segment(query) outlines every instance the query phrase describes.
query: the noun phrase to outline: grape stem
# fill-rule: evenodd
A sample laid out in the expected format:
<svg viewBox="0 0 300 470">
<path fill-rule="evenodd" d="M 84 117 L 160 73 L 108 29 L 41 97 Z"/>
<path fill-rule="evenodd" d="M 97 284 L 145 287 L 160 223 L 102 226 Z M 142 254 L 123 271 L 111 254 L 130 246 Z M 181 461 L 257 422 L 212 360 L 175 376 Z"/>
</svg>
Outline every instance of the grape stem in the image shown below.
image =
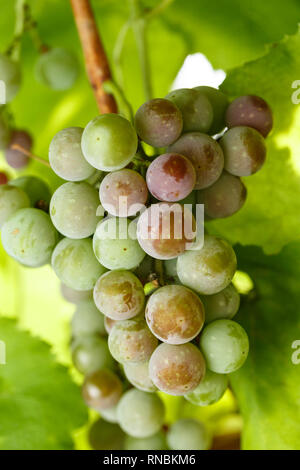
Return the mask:
<svg viewBox="0 0 300 470">
<path fill-rule="evenodd" d="M 33 154 L 29 151 L 20 145 L 18 144 L 12 144 L 10 148 L 13 150 L 16 150 L 23 153 L 24 154 L 28 157 L 48 167 L 49 168 L 51 167 L 49 162 L 45 160 L 40 157 Z"/>
<path fill-rule="evenodd" d="M 156 259 L 154 265 L 156 274 L 158 275 L 158 279 L 160 286 L 164 286 L 165 284 L 164 278 L 164 274 L 163 261 Z"/>
<path fill-rule="evenodd" d="M 70 0 L 73 11 L 75 21 L 82 47 L 85 60 L 86 68 L 90 83 L 94 91 L 99 110 L 102 113 L 117 113 L 117 105 L 113 96 L 105 91 L 103 85 L 105 82 L 111 79 L 111 74 L 108 61 L 97 27 L 93 12 L 89 0 Z"/>
</svg>

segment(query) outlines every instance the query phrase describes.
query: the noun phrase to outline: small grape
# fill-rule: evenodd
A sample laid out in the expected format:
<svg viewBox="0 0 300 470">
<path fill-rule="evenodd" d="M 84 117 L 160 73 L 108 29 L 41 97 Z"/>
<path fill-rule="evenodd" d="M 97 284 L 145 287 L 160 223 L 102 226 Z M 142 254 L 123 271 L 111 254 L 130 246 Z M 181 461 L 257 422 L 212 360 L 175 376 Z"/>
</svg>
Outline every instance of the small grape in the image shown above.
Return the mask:
<svg viewBox="0 0 300 470">
<path fill-rule="evenodd" d="M 69 302 L 71 303 L 78 304 L 85 301 L 90 300 L 93 298 L 93 290 L 79 291 L 71 288 L 62 283 L 61 284 L 61 293 L 64 299 Z"/>
<path fill-rule="evenodd" d="M 143 318 L 137 317 L 138 318 L 118 322 L 114 325 L 109 335 L 108 344 L 111 355 L 120 363 L 137 362 L 144 362 L 148 360 L 158 344 L 157 338 L 152 334 Z"/>
<path fill-rule="evenodd" d="M 194 345 L 189 343 L 178 345 L 170 345 L 162 342 L 156 349 L 150 358 L 149 367 L 149 373 L 150 377 L 159 390 L 171 395 L 184 395 L 193 390 L 199 385 L 205 373 L 205 361 L 199 349 Z"/>
<path fill-rule="evenodd" d="M 227 375 L 223 374 L 217 374 L 209 370 L 206 370 L 206 373 L 200 384 L 198 385 L 196 389 L 184 396 L 188 401 L 197 406 L 207 406 L 217 402 L 221 399 L 225 392 L 227 388 L 228 384 L 228 379 Z"/>
<path fill-rule="evenodd" d="M 21 83 L 21 71 L 20 64 L 12 59 L 6 55 L 0 53 L 0 78 L 5 84 L 5 102 L 7 103 L 11 102 L 19 90 Z"/>
<path fill-rule="evenodd" d="M 180 136 L 183 126 L 183 122 L 181 112 L 175 104 L 166 99 L 152 99 L 141 106 L 138 110 L 135 117 L 135 126 L 138 136 L 146 143 L 155 147 L 164 147 L 171 144 Z"/>
<path fill-rule="evenodd" d="M 183 286 L 177 285 L 167 285 L 156 290 L 150 297 L 147 304 L 145 313 L 148 326 L 154 335 L 160 340 L 169 344 L 182 344 L 192 340 L 198 335 L 202 328 L 204 323 L 204 307 L 199 297 L 192 291 Z"/>
<path fill-rule="evenodd" d="M 213 117 L 213 109 L 211 103 L 203 93 L 195 89 L 189 89 L 185 88 L 172 91 L 165 97 L 174 103 L 178 107 L 182 114 L 183 120 L 183 132 L 189 132 L 196 131 L 203 132 L 207 132 L 212 125 Z"/>
<path fill-rule="evenodd" d="M 30 206 L 30 202 L 28 197 L 26 193 L 21 189 L 8 184 L 6 185 L 1 185 L 0 188 L 0 229 L 6 221 L 14 214 L 20 209 L 25 208 Z"/>
<path fill-rule="evenodd" d="M 134 240 L 132 236 L 136 237 L 136 222 L 123 218 L 110 217 L 105 219 L 99 223 L 93 238 L 93 247 L 95 255 L 101 264 L 110 270 L 119 269 L 132 269 L 137 267 L 146 255 L 135 238 Z"/>
<path fill-rule="evenodd" d="M 108 335 L 111 331 L 114 325 L 117 321 L 118 320 L 114 320 L 106 316 L 104 316 L 104 323 L 105 329 Z"/>
<path fill-rule="evenodd" d="M 0 185 L 6 185 L 8 183 L 9 179 L 6 173 L 1 171 L 0 172 Z"/>
<path fill-rule="evenodd" d="M 72 358 L 74 365 L 79 372 L 85 375 L 90 374 L 98 370 L 107 368 L 109 369 L 114 367 L 114 361 L 109 351 L 106 339 L 96 336 L 91 335 L 87 336 L 78 337 L 74 342 L 72 350 Z"/>
<path fill-rule="evenodd" d="M 102 418 L 106 421 L 112 423 L 118 423 L 117 412 L 117 405 L 115 405 L 111 407 L 106 409 L 102 409 L 100 412 Z"/>
<path fill-rule="evenodd" d="M 149 376 L 149 363 L 147 360 L 146 362 L 136 363 L 124 363 L 124 370 L 126 377 L 130 383 L 140 390 L 147 392 L 155 392 L 157 389 L 153 383 Z"/>
<path fill-rule="evenodd" d="M 72 181 L 81 181 L 89 178 L 96 171 L 84 158 L 81 148 L 81 141 L 83 129 L 79 127 L 71 127 L 62 130 L 55 135 L 50 143 L 49 152 L 49 161 L 53 171 L 60 177 L 65 180 Z"/>
<path fill-rule="evenodd" d="M 146 178 L 149 190 L 154 197 L 162 201 L 178 201 L 188 196 L 192 191 L 196 182 L 196 172 L 191 162 L 185 157 L 179 154 L 173 153 L 168 153 L 159 156 L 151 163 L 147 171 Z"/>
<path fill-rule="evenodd" d="M 143 177 L 138 172 L 128 169 L 124 169 L 107 174 L 103 179 L 100 186 L 100 201 L 105 210 L 111 215 L 121 217 L 135 216 L 146 203 L 148 196 L 148 191 L 146 183 Z"/>
<path fill-rule="evenodd" d="M 63 48 L 53 48 L 41 54 L 38 59 L 35 65 L 35 77 L 38 82 L 54 90 L 66 90 L 71 88 L 76 80 L 79 72 L 79 67 L 77 59 L 71 52 Z"/>
<path fill-rule="evenodd" d="M 224 164 L 224 157 L 222 149 L 218 143 L 208 135 L 197 132 L 193 132 L 182 135 L 173 145 L 168 148 L 168 152 L 175 152 L 186 156 L 194 165 L 196 172 L 196 182 L 195 189 L 202 189 L 211 186 L 220 176 L 223 170 Z"/>
<path fill-rule="evenodd" d="M 5 150 L 9 144 L 10 139 L 11 135 L 11 131 L 8 125 L 7 120 L 2 116 L 4 115 L 0 114 L 0 150 Z"/>
<path fill-rule="evenodd" d="M 75 312 L 72 319 L 71 324 L 72 337 L 76 337 L 86 335 L 99 335 L 101 336 L 106 335 L 106 332 L 104 324 L 104 316 L 96 307 L 94 303 L 92 298 L 88 300 L 83 300 L 78 304 Z M 84 293 L 88 292 L 90 296 L 91 291 L 80 291 Z"/>
<path fill-rule="evenodd" d="M 215 320 L 220 319 L 232 319 L 237 312 L 239 308 L 240 302 L 240 297 L 238 292 L 233 284 L 229 284 L 226 288 L 218 293 L 212 295 L 206 296 L 201 296 L 201 299 L 204 305 L 205 309 L 205 322 L 208 323 Z"/>
<path fill-rule="evenodd" d="M 31 208 L 25 208 L 19 210 L 9 218 L 9 220 L 3 225 L 1 234 L 3 247 L 10 256 L 25 266 L 33 267 L 37 267 L 50 263 L 51 255 L 58 239 L 58 235 L 50 220 L 49 216 L 40 210 Z"/>
<path fill-rule="evenodd" d="M 117 404 L 121 397 L 123 389 L 121 381 L 115 373 L 107 369 L 103 369 L 88 375 L 85 379 L 82 388 L 82 392 L 83 398 L 88 407 L 93 408 L 97 410 L 108 409 Z"/>
<path fill-rule="evenodd" d="M 41 179 L 37 177 L 33 176 L 29 176 L 25 176 L 19 177 L 10 181 L 9 184 L 16 186 L 22 189 L 28 196 L 32 207 L 36 207 L 39 202 L 43 200 L 46 204 L 50 204 L 51 194 L 50 189 L 48 185 Z"/>
<path fill-rule="evenodd" d="M 86 291 L 92 289 L 100 275 L 106 271 L 104 267 L 98 262 L 94 255 L 92 248 L 92 241 L 89 239 L 75 240 L 67 238 L 63 238 L 56 246 L 52 256 L 52 266 L 57 276 L 64 284 L 73 289 Z"/>
<path fill-rule="evenodd" d="M 216 320 L 206 326 L 203 331 L 200 338 L 200 346 L 207 362 L 207 367 L 214 372 L 221 374 L 227 374 L 238 370 L 244 363 L 247 358 L 249 349 L 249 342 L 247 334 L 243 328 L 237 323 L 231 320 L 225 319 L 219 319 L 221 320 Z"/>
<path fill-rule="evenodd" d="M 204 424 L 194 419 L 180 419 L 173 424 L 169 430 L 167 434 L 167 442 L 170 449 L 175 450 L 208 450 L 210 443 L 210 437 Z"/>
<path fill-rule="evenodd" d="M 23 167 L 27 166 L 30 158 L 21 151 L 10 148 L 15 144 L 19 145 L 26 150 L 30 152 L 32 145 L 32 139 L 29 133 L 25 131 L 21 130 L 14 130 L 12 133 L 10 142 L 8 147 L 5 151 L 5 157 L 6 161 L 10 167 L 17 169 L 23 168 Z"/>
<path fill-rule="evenodd" d="M 194 290 L 200 294 L 210 295 L 219 292 L 224 289 L 231 281 L 235 272 L 237 263 L 236 256 L 233 249 L 226 241 L 211 235 L 205 235 L 203 247 L 199 250 L 193 250 L 187 251 L 182 255 L 178 257 L 177 264 L 177 270 L 178 276 L 182 284 Z"/>
<path fill-rule="evenodd" d="M 205 95 L 210 102 L 212 106 L 213 110 L 213 120 L 211 126 L 207 132 L 211 135 L 214 135 L 222 131 L 225 127 L 225 114 L 228 107 L 229 103 L 228 97 L 222 92 L 218 89 L 208 86 L 199 86 L 194 89 L 199 91 Z"/>
<path fill-rule="evenodd" d="M 117 424 L 110 423 L 100 418 L 93 423 L 89 431 L 88 439 L 91 446 L 94 450 L 122 450 L 124 445 L 125 438 L 125 434 Z"/>
<path fill-rule="evenodd" d="M 267 136 L 273 127 L 273 120 L 272 111 L 266 101 L 259 97 L 254 95 L 244 95 L 246 96 L 241 96 L 235 99 L 229 106 L 226 113 L 226 125 L 230 128 L 238 126 L 247 126 L 255 129 L 262 134 L 263 138 Z"/>
<path fill-rule="evenodd" d="M 145 296 L 142 284 L 136 276 L 129 271 L 121 270 L 116 270 L 104 274 L 97 280 L 94 290 L 94 300 L 97 307 L 103 314 L 114 320 L 127 320 L 141 313 L 144 306 Z"/>
<path fill-rule="evenodd" d="M 124 450 L 166 450 L 167 448 L 166 437 L 164 431 L 160 431 L 155 434 L 149 437 L 143 438 L 135 438 L 131 436 L 126 436 L 124 447 Z"/>
<path fill-rule="evenodd" d="M 224 168 L 230 173 L 236 176 L 248 176 L 257 172 L 261 168 L 265 161 L 266 155 L 266 147 L 264 139 L 258 131 L 252 128 L 243 126 L 238 126 L 230 129 L 225 133 L 219 141 L 224 153 Z"/>
<path fill-rule="evenodd" d="M 84 130 L 82 137 L 82 149 L 84 156 L 90 165 L 99 170 L 108 172 L 118 170 L 128 165 L 131 161 L 136 153 L 138 142 L 136 133 L 131 123 L 121 116 L 116 114 L 103 114 L 90 121 Z"/>
<path fill-rule="evenodd" d="M 163 401 L 155 394 L 151 394 L 135 389 L 131 389 L 123 395 L 118 405 L 117 412 L 119 422 L 122 429 L 128 434 L 133 437 L 139 438 L 143 438 L 151 436 L 160 430 L 164 420 L 165 411 Z"/>
<path fill-rule="evenodd" d="M 195 237 L 196 225 L 195 220 L 191 212 L 186 208 L 177 203 L 168 203 L 162 202 L 160 203 L 151 205 L 148 209 L 143 212 L 139 218 L 137 226 L 137 235 L 138 241 L 141 247 L 147 254 L 156 259 L 165 260 L 174 258 L 184 252 L 188 244 L 193 241 Z"/>
<path fill-rule="evenodd" d="M 197 199 L 198 197 L 198 203 L 204 204 L 204 208 L 205 214 L 211 218 L 221 218 L 228 217 L 240 210 L 246 201 L 247 193 L 247 189 L 239 177 L 230 174 L 224 171 L 221 176 L 213 185 L 198 192 Z"/>
<path fill-rule="evenodd" d="M 74 239 L 79 239 L 88 237 L 94 233 L 98 222 L 100 218 L 96 215 L 99 204 L 99 199 L 97 190 L 85 182 L 73 183 L 75 182 L 69 182 L 60 186 L 54 193 L 51 199 L 50 206 L 50 215 L 54 225 L 60 233 L 67 237 Z"/>
</svg>

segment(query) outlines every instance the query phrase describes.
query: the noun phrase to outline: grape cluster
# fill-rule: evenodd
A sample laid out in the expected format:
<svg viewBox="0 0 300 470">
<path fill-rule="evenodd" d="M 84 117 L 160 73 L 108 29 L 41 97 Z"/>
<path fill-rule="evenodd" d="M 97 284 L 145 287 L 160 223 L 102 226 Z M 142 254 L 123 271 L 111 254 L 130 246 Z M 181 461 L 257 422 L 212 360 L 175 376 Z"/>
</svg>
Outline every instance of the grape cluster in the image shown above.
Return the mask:
<svg viewBox="0 0 300 470">
<path fill-rule="evenodd" d="M 154 99 L 142 105 L 136 113 L 134 125 L 120 115 L 108 114 L 95 117 L 85 128 L 73 127 L 61 130 L 50 143 L 49 158 L 53 171 L 66 181 L 51 195 L 41 180 L 27 176 L 0 186 L 0 218 L 2 242 L 7 253 L 24 265 L 32 267 L 50 263 L 62 284 L 62 296 L 77 306 L 71 324 L 71 348 L 74 366 L 84 375 L 82 394 L 87 406 L 98 411 L 102 417 L 90 428 L 90 442 L 95 449 L 207 449 L 210 445 L 210 435 L 202 423 L 193 419 L 182 419 L 166 427 L 164 403 L 159 392 L 183 397 L 194 405 L 205 406 L 215 403 L 223 396 L 228 384 L 228 374 L 239 369 L 247 358 L 249 344 L 246 332 L 233 318 L 239 309 L 239 294 L 232 282 L 237 266 L 235 252 L 228 242 L 209 233 L 209 222 L 205 228 L 203 247 L 197 241 L 196 202 L 203 202 L 207 220 L 226 217 L 240 210 L 246 200 L 246 189 L 240 178 L 255 173 L 264 163 L 266 151 L 264 139 L 272 127 L 272 113 L 263 99 L 253 96 L 243 96 L 231 102 L 221 91 L 208 87 L 172 91 L 165 99 Z M 49 204 L 49 214 L 37 204 L 42 200 Z"/>
</svg>

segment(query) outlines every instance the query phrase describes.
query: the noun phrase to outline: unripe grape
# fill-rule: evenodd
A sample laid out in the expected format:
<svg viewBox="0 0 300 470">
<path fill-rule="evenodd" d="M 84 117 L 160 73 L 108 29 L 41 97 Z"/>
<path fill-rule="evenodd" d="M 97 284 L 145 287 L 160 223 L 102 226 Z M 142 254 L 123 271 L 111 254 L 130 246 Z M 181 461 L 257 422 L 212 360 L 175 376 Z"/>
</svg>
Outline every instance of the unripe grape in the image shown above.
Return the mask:
<svg viewBox="0 0 300 470">
<path fill-rule="evenodd" d="M 21 71 L 20 64 L 4 54 L 0 54 L 0 78 L 5 84 L 5 97 L 6 103 L 10 103 L 19 90 L 21 82 Z"/>
<path fill-rule="evenodd" d="M 144 306 L 145 298 L 144 290 L 142 285 L 138 278 L 134 274 L 129 271 L 121 270 L 115 270 L 104 274 L 97 280 L 94 290 L 94 300 L 97 307 L 103 314 L 114 320 L 126 320 L 135 316 L 141 313 Z"/>
<path fill-rule="evenodd" d="M 111 423 L 104 420 L 100 418 L 95 422 L 92 425 L 89 431 L 88 439 L 91 446 L 94 450 L 122 450 L 123 448 L 126 435 L 122 430 L 118 424 Z"/>
<path fill-rule="evenodd" d="M 128 165 L 131 161 L 136 153 L 138 142 L 137 135 L 131 123 L 121 116 L 116 114 L 104 114 L 95 118 L 87 124 L 82 136 L 82 149 L 84 156 L 90 165 L 99 170 L 108 172 L 118 170 Z"/>
<path fill-rule="evenodd" d="M 135 438 L 131 436 L 126 436 L 124 447 L 125 450 L 148 450 L 146 451 L 155 450 L 167 450 L 166 436 L 163 431 L 160 431 L 155 434 L 151 436 L 144 438 Z"/>
<path fill-rule="evenodd" d="M 147 171 L 146 179 L 149 190 L 153 196 L 162 201 L 178 201 L 188 196 L 192 191 L 196 182 L 196 173 L 193 165 L 187 158 L 182 155 L 174 153 L 168 153 L 159 156 L 151 163 Z"/>
<path fill-rule="evenodd" d="M 257 172 L 261 168 L 265 161 L 266 155 L 266 147 L 264 139 L 258 131 L 250 127 L 238 126 L 230 129 L 225 133 L 219 141 L 224 153 L 224 168 L 230 173 L 236 176 L 248 176 Z"/>
<path fill-rule="evenodd" d="M 16 169 L 22 168 L 26 166 L 29 161 L 29 157 L 19 150 L 12 149 L 11 147 L 15 144 L 19 145 L 26 150 L 30 152 L 32 145 L 32 139 L 30 135 L 27 131 L 19 130 L 14 130 L 12 133 L 10 142 L 8 147 L 5 151 L 5 158 L 9 166 Z"/>
<path fill-rule="evenodd" d="M 115 405 L 111 407 L 106 409 L 102 409 L 100 412 L 102 418 L 106 421 L 110 423 L 118 423 L 117 412 L 117 405 Z"/>
<path fill-rule="evenodd" d="M 131 436 L 141 438 L 151 436 L 160 430 L 164 420 L 165 410 L 162 400 L 155 394 L 151 394 L 134 389 L 133 389 L 126 392 L 122 397 L 118 405 L 117 413 L 119 422 L 122 429 Z"/>
<path fill-rule="evenodd" d="M 221 399 L 225 392 L 227 388 L 228 384 L 228 379 L 227 375 L 222 374 L 218 374 L 207 369 L 204 377 L 198 386 L 191 392 L 185 395 L 186 400 L 197 406 L 207 406 L 217 402 Z"/>
<path fill-rule="evenodd" d="M 90 407 L 98 410 L 110 408 L 118 403 L 121 397 L 123 388 L 120 380 L 116 374 L 107 369 L 102 369 L 91 374 L 86 377 L 82 387 L 82 393 L 85 403 Z"/>
<path fill-rule="evenodd" d="M 104 368 L 113 368 L 115 363 L 109 351 L 106 339 L 97 336 L 89 335 L 87 336 L 83 336 L 76 339 L 73 346 L 72 357 L 74 365 L 79 372 L 85 375 L 90 374 Z"/>
<path fill-rule="evenodd" d="M 247 334 L 243 328 L 237 323 L 231 320 L 225 319 L 216 320 L 206 326 L 203 331 L 200 338 L 200 346 L 206 360 L 208 368 L 214 372 L 222 374 L 227 374 L 238 370 L 244 363 L 247 358 L 249 349 L 249 342 Z"/>
<path fill-rule="evenodd" d="M 51 194 L 50 189 L 48 185 L 41 179 L 37 177 L 33 176 L 25 175 L 12 180 L 9 183 L 10 185 L 19 187 L 28 195 L 32 207 L 36 207 L 40 201 L 44 201 L 46 204 L 50 204 Z"/>
<path fill-rule="evenodd" d="M 172 145 L 168 148 L 168 152 L 175 152 L 184 155 L 191 161 L 195 168 L 196 172 L 196 182 L 195 189 L 202 189 L 211 186 L 220 176 L 223 170 L 224 164 L 224 158 L 222 149 L 218 143 L 214 139 L 207 135 L 199 132 L 191 132 L 183 135 Z"/>
<path fill-rule="evenodd" d="M 157 389 L 150 378 L 149 373 L 149 361 L 144 362 L 134 363 L 124 363 L 124 370 L 126 377 L 130 383 L 140 390 L 147 392 L 155 392 Z"/>
<path fill-rule="evenodd" d="M 208 86 L 201 86 L 194 88 L 204 94 L 207 97 L 211 104 L 213 109 L 213 120 L 211 126 L 207 132 L 211 135 L 217 134 L 222 131 L 225 127 L 225 114 L 228 107 L 229 103 L 228 97 L 222 92 L 218 89 Z"/>
<path fill-rule="evenodd" d="M 204 244 L 202 248 L 198 250 L 193 250 L 187 251 L 182 255 L 178 257 L 177 264 L 177 273 L 180 280 L 184 285 L 194 290 L 200 294 L 210 295 L 221 291 L 230 283 L 236 270 L 237 260 L 233 249 L 226 241 L 211 235 L 205 235 L 204 240 Z"/>
<path fill-rule="evenodd" d="M 225 289 L 215 294 L 206 296 L 200 296 L 205 308 L 205 322 L 208 323 L 215 320 L 220 319 L 226 319 L 224 318 L 232 319 L 237 312 L 239 308 L 240 302 L 240 297 L 238 292 L 233 284 L 229 284 Z"/>
<path fill-rule="evenodd" d="M 148 361 L 158 344 L 157 338 L 152 334 L 143 318 L 138 317 L 133 319 L 117 322 L 113 327 L 109 335 L 108 344 L 111 355 L 120 363 L 141 362 Z"/>
<path fill-rule="evenodd" d="M 54 90 L 66 90 L 72 87 L 79 73 L 79 68 L 77 58 L 69 51 L 63 48 L 54 48 L 42 53 L 39 57 L 35 66 L 35 76 L 37 81 L 44 85 L 45 85 Z"/>
<path fill-rule="evenodd" d="M 194 89 L 189 89 L 185 88 L 172 91 L 166 97 L 166 99 L 170 100 L 178 107 L 182 114 L 183 120 L 183 132 L 189 132 L 196 131 L 203 132 L 207 132 L 212 125 L 213 117 L 213 109 L 211 103 L 201 91 Z"/>
<path fill-rule="evenodd" d="M 246 96 L 241 96 L 235 99 L 229 106 L 226 113 L 226 125 L 230 128 L 238 126 L 247 126 L 255 129 L 262 134 L 263 138 L 267 136 L 271 130 L 273 125 L 273 120 L 272 111 L 266 101 L 259 97 L 254 95 L 244 95 Z"/>
<path fill-rule="evenodd" d="M 169 344 L 182 344 L 190 341 L 198 335 L 201 330 L 204 323 L 204 307 L 199 297 L 192 291 L 183 286 L 175 285 L 167 285 L 156 290 L 150 297 L 147 304 L 145 313 L 148 326 L 154 335 L 160 340 Z"/>
<path fill-rule="evenodd" d="M 30 206 L 30 202 L 28 197 L 26 193 L 21 189 L 8 184 L 0 186 L 0 229 L 6 221 L 14 214 L 20 209 L 25 208 Z"/>
<path fill-rule="evenodd" d="M 210 437 L 203 423 L 200 422 L 194 419 L 180 419 L 173 424 L 169 430 L 167 434 L 167 442 L 170 449 L 175 450 L 208 450 L 210 443 Z"/>
<path fill-rule="evenodd" d="M 92 300 L 93 294 L 93 290 L 79 291 L 71 288 L 62 283 L 61 284 L 61 293 L 64 299 L 69 302 L 71 303 L 78 304 L 85 301 Z"/>
<path fill-rule="evenodd" d="M 83 294 L 87 292 L 91 298 L 87 300 L 81 300 L 78 304 L 74 314 L 72 318 L 71 325 L 71 329 L 72 337 L 77 337 L 81 336 L 94 335 L 106 336 L 106 332 L 104 324 L 104 316 L 97 308 L 94 303 L 92 298 L 91 291 L 80 291 L 84 293 Z"/>
<path fill-rule="evenodd" d="M 146 143 L 155 147 L 164 147 L 173 143 L 180 136 L 183 126 L 183 122 L 181 112 L 175 104 L 166 99 L 152 99 L 141 106 L 138 110 L 135 117 L 135 126 L 138 136 Z"/>
<path fill-rule="evenodd" d="M 193 390 L 199 385 L 205 373 L 205 361 L 199 349 L 194 345 L 189 343 L 178 345 L 171 345 L 162 343 L 155 350 L 151 357 L 149 365 L 149 374 L 151 379 L 158 389 L 170 395 L 184 395 Z"/>
</svg>

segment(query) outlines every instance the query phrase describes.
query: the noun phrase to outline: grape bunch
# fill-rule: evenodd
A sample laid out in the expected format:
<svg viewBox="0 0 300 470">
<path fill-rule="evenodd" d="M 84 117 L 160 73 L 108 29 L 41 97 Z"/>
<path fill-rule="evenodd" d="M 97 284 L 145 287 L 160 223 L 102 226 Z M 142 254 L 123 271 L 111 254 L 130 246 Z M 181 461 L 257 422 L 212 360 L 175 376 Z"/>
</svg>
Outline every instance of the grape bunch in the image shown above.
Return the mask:
<svg viewBox="0 0 300 470">
<path fill-rule="evenodd" d="M 149 100 L 138 109 L 133 124 L 118 114 L 101 115 L 89 122 L 85 128 L 71 127 L 57 133 L 50 144 L 49 159 L 53 171 L 65 181 L 52 195 L 41 180 L 27 176 L 0 185 L 0 220 L 2 244 L 8 254 L 25 266 L 36 267 L 49 263 L 62 283 L 61 290 L 63 297 L 77 306 L 71 324 L 71 349 L 74 366 L 83 375 L 82 396 L 87 405 L 101 415 L 91 428 L 88 436 L 94 449 L 206 449 L 210 447 L 211 435 L 202 423 L 194 419 L 182 418 L 171 424 L 166 422 L 163 394 L 181 396 L 195 406 L 207 406 L 219 401 L 228 387 L 228 375 L 242 367 L 247 357 L 249 346 L 248 336 L 240 324 L 233 319 L 239 309 L 240 295 L 232 282 L 237 266 L 236 254 L 228 242 L 209 233 L 209 220 L 231 216 L 243 207 L 247 190 L 241 179 L 257 172 L 263 165 L 266 155 L 265 139 L 272 126 L 272 114 L 265 100 L 255 96 L 243 96 L 231 101 L 220 91 L 207 86 L 173 91 L 164 98 Z M 206 219 L 203 245 L 199 242 L 197 232 L 203 227 L 197 223 L 195 205 L 203 202 Z"/>
</svg>

